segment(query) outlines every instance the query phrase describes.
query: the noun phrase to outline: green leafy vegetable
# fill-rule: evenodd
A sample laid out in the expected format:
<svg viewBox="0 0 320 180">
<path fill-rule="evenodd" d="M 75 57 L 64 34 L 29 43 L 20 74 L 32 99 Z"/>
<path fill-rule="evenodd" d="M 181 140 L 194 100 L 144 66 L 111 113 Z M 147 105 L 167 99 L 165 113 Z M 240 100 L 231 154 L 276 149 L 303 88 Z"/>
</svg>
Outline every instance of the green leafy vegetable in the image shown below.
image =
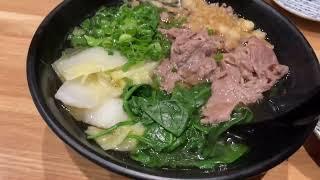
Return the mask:
<svg viewBox="0 0 320 180">
<path fill-rule="evenodd" d="M 185 129 L 188 123 L 189 117 L 193 112 L 193 111 L 201 106 L 206 103 L 207 99 L 211 96 L 210 84 L 202 84 L 188 89 L 179 86 L 173 91 L 172 96 L 168 95 L 161 91 L 157 90 L 152 90 L 151 86 L 142 85 L 134 86 L 125 90 L 124 96 L 124 110 L 128 113 L 130 117 L 144 117 L 143 119 L 150 123 L 150 119 L 158 123 L 164 128 L 179 137 Z M 150 94 L 150 91 L 153 91 L 153 95 Z M 146 92 L 149 92 L 147 96 L 146 97 Z M 141 96 L 137 95 L 139 92 Z"/>
<path fill-rule="evenodd" d="M 186 107 L 188 108 L 191 113 L 196 109 L 200 107 L 206 103 L 208 99 L 211 95 L 211 89 L 210 85 L 211 84 L 205 83 L 193 87 L 189 89 L 179 85 L 176 87 L 175 88 L 172 94 L 172 99 L 174 99 L 178 101 Z"/>
<path fill-rule="evenodd" d="M 124 4 L 119 7 L 104 7 L 97 12 L 93 17 L 87 19 L 69 35 L 69 39 L 73 47 L 91 47 L 100 46 L 106 49 L 111 55 L 114 49 L 118 51 L 129 60 L 122 68 L 126 70 L 133 65 L 148 60 L 158 61 L 166 57 L 169 53 L 171 44 L 167 38 L 158 31 L 158 27 L 160 22 L 160 16 L 161 10 L 153 5 L 147 3 L 143 3 L 134 7 L 133 7 L 128 4 Z"/>
<path fill-rule="evenodd" d="M 138 139 L 149 146 L 153 149 L 157 151 L 161 151 L 171 145 L 175 139 L 174 135 L 170 133 L 156 123 L 150 124 L 152 125 L 147 126 L 147 129 L 145 133 L 144 137 L 138 137 Z"/>
<path fill-rule="evenodd" d="M 130 111 L 138 121 L 142 122 L 145 126 L 146 130 L 143 136 L 129 135 L 128 137 L 140 141 L 135 151 L 131 151 L 131 158 L 149 167 L 197 167 L 205 169 L 215 168 L 218 165 L 232 163 L 248 151 L 247 146 L 239 143 L 227 141 L 223 134 L 233 125 L 250 122 L 252 118 L 252 113 L 248 108 L 240 107 L 234 110 L 230 121 L 213 126 L 207 126 L 200 123 L 200 109 L 207 101 L 211 94 L 210 84 L 201 84 L 190 88 L 184 87 L 179 85 L 174 89 L 172 94 L 170 95 L 146 85 L 132 86 L 126 88 L 123 96 L 125 104 L 127 104 L 126 111 Z M 177 130 L 177 126 L 184 130 Z M 185 115 L 186 121 L 181 117 Z"/>
<path fill-rule="evenodd" d="M 152 90 L 150 86 L 148 85 L 134 85 L 136 86 L 131 85 L 131 87 L 129 84 L 124 88 L 122 96 L 123 100 L 123 107 L 124 111 L 128 114 L 129 118 L 133 119 L 137 119 L 144 124 L 148 124 L 153 123 L 153 121 L 146 113 L 142 111 L 142 106 L 146 100 L 143 98 L 150 98 L 152 95 Z"/>
<path fill-rule="evenodd" d="M 248 151 L 248 147 L 242 144 L 229 143 L 225 141 L 220 141 L 216 144 L 217 146 L 215 152 L 215 156 L 212 158 L 205 158 L 201 157 L 201 154 L 196 153 L 184 150 L 184 149 L 177 150 L 169 153 L 163 152 L 158 152 L 150 148 L 140 146 L 140 149 L 135 151 L 131 154 L 131 158 L 142 163 L 143 164 L 149 167 L 157 168 L 162 167 L 169 167 L 173 168 L 180 167 L 197 167 L 203 169 L 210 169 L 214 168 L 218 165 L 223 164 L 228 164 L 233 162 L 238 159 L 242 156 Z"/>
<path fill-rule="evenodd" d="M 201 123 L 200 118 L 200 112 L 197 112 L 193 114 L 192 119 L 192 126 L 196 129 L 206 134 L 208 134 L 212 126 L 210 125 L 205 125 Z"/>
<path fill-rule="evenodd" d="M 187 124 L 188 118 L 188 113 L 186 109 L 177 101 L 173 100 L 164 100 L 160 101 L 154 101 L 149 104 L 150 105 L 144 106 L 143 106 L 142 110 L 151 118 L 167 130 L 177 136 L 179 136 L 185 129 Z"/>
<path fill-rule="evenodd" d="M 215 151 L 215 145 L 221 135 L 225 132 L 231 127 L 237 124 L 241 124 L 250 122 L 251 121 L 253 117 L 253 113 L 248 108 L 244 107 L 240 107 L 240 108 L 235 109 L 230 120 L 219 124 L 211 128 L 208 134 L 207 145 L 205 146 L 207 146 L 204 150 L 204 155 L 212 157 Z"/>
<path fill-rule="evenodd" d="M 248 108 L 244 107 L 240 107 L 234 111 L 232 116 L 230 120 L 225 122 L 223 122 L 211 128 L 209 133 L 208 140 L 210 141 L 209 144 L 215 144 L 215 143 L 218 139 L 219 136 L 226 131 L 235 124 L 244 123 L 251 121 L 253 116 L 252 117 L 252 113 Z"/>
<path fill-rule="evenodd" d="M 185 129 L 187 124 L 189 114 L 187 109 L 177 100 L 173 98 L 161 91 L 153 90 L 151 86 L 142 85 L 138 85 L 127 89 L 127 90 L 123 96 L 124 98 L 124 110 L 128 113 L 130 117 L 138 116 L 139 117 L 144 117 L 148 124 L 151 120 L 158 123 L 164 128 L 178 137 Z M 151 91 L 154 93 L 150 94 L 150 92 Z M 141 94 L 141 96 L 137 95 L 137 94 Z M 143 123 L 147 123 L 144 120 Z M 132 96 L 135 94 L 136 96 Z"/>
</svg>

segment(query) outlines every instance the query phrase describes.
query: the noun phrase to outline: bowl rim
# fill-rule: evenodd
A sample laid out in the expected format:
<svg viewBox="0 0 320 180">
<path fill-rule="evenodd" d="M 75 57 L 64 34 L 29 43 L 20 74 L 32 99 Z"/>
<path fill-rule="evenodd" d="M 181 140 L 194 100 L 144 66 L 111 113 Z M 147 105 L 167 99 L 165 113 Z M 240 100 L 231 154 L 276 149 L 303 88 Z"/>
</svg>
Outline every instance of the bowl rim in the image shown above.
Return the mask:
<svg viewBox="0 0 320 180">
<path fill-rule="evenodd" d="M 62 141 L 70 146 L 74 150 L 91 161 L 108 170 L 130 177 L 142 179 L 163 179 L 164 177 L 155 175 L 149 174 L 122 166 L 111 160 L 96 153 L 93 149 L 79 141 L 76 137 L 72 136 L 54 117 L 47 106 L 40 92 L 41 91 L 36 80 L 35 65 L 36 63 L 37 45 L 43 30 L 56 14 L 58 12 L 73 0 L 64 0 L 57 6 L 46 16 L 37 29 L 33 37 L 28 51 L 26 67 L 27 80 L 30 93 L 34 103 L 41 116 L 50 128 Z M 262 173 L 276 166 L 286 159 L 299 149 L 309 134 L 310 133 L 304 133 L 302 139 L 293 146 L 291 146 L 271 158 L 253 165 L 240 169 L 236 172 L 230 174 L 208 178 L 202 178 L 205 179 L 231 179 L 249 177 Z M 311 46 L 304 36 L 290 20 L 277 11 L 272 6 L 265 2 L 260 0 L 253 0 L 254 2 L 263 6 L 273 13 L 282 18 L 296 33 L 300 38 L 304 40 L 306 45 L 311 49 L 311 52 L 315 59 L 317 59 L 315 54 Z M 164 178 L 169 179 L 179 179 L 166 177 Z M 311 133 L 313 129 L 309 131 Z M 189 179 L 195 179 L 194 177 Z"/>
</svg>

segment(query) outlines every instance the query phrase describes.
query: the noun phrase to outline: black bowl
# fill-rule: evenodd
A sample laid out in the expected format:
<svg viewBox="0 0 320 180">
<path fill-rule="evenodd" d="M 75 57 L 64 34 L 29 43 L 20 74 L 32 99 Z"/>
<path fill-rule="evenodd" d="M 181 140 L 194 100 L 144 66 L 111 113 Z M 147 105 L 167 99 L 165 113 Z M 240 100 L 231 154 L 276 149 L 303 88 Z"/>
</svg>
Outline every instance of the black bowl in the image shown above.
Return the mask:
<svg viewBox="0 0 320 180">
<path fill-rule="evenodd" d="M 208 170 L 192 169 L 153 169 L 144 167 L 128 158 L 127 154 L 116 152 L 105 152 L 94 143 L 87 140 L 83 130 L 83 125 L 76 122 L 54 98 L 55 92 L 61 83 L 49 65 L 61 56 L 61 52 L 65 47 L 67 34 L 84 19 L 93 14 L 101 5 L 112 5 L 119 2 L 115 0 L 65 0 L 46 17 L 36 32 L 30 46 L 27 62 L 27 74 L 30 91 L 36 106 L 43 118 L 59 138 L 85 157 L 105 168 L 131 177 L 151 179 L 171 178 L 192 179 L 210 178 L 215 179 L 230 179 L 250 177 L 261 173 L 275 166 L 289 157 L 302 145 L 306 138 L 314 129 L 315 123 L 307 123 L 303 125 L 295 126 L 288 123 L 282 123 L 275 121 L 266 122 L 240 128 L 233 128 L 230 133 L 240 134 L 246 137 L 251 150 L 248 154 L 229 166 L 225 169 Z M 279 94 L 276 98 L 270 97 L 255 108 L 257 119 L 286 111 L 299 105 L 313 95 L 320 82 L 320 71 L 317 59 L 312 49 L 306 40 L 293 24 L 264 2 L 260 0 L 244 0 L 240 1 L 226 0 L 218 2 L 224 2 L 231 6 L 242 16 L 254 21 L 256 25 L 268 33 L 268 38 L 275 46 L 275 50 L 280 62 L 290 67 L 290 73 Z"/>
</svg>

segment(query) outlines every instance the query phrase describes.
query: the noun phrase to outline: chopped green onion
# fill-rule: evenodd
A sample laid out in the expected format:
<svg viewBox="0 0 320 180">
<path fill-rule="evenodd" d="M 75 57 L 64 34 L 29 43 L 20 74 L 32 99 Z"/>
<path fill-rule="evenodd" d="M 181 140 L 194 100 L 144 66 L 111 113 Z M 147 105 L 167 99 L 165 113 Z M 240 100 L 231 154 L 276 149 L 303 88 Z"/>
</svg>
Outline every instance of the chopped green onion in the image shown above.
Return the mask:
<svg viewBox="0 0 320 180">
<path fill-rule="evenodd" d="M 223 54 L 221 52 L 217 52 L 214 56 L 214 58 L 216 61 L 217 62 L 221 62 L 223 59 Z"/>
<path fill-rule="evenodd" d="M 93 47 L 98 46 L 102 43 L 103 39 L 93 38 L 95 37 L 84 35 L 84 37 L 86 40 L 88 44 L 89 45 Z"/>
<path fill-rule="evenodd" d="M 210 28 L 208 28 L 207 30 L 208 32 L 209 37 L 210 36 L 214 35 L 214 30 Z"/>
<path fill-rule="evenodd" d="M 141 3 L 137 6 L 132 6 L 125 2 L 122 6 L 103 7 L 92 17 L 87 19 L 70 34 L 68 38 L 73 48 L 86 47 L 94 47 L 99 46 L 111 51 L 119 51 L 121 55 L 128 59 L 127 63 L 123 66 L 123 71 L 127 71 L 131 66 L 148 61 L 159 61 L 168 57 L 170 52 L 171 43 L 167 37 L 161 33 L 158 29 L 161 28 L 160 23 L 160 17 L 161 9 L 149 3 Z M 173 24 L 175 27 L 182 24 L 182 19 Z"/>
<path fill-rule="evenodd" d="M 127 34 L 122 34 L 119 38 L 119 42 L 122 43 L 128 43 L 132 41 L 133 39 L 131 35 Z"/>
</svg>

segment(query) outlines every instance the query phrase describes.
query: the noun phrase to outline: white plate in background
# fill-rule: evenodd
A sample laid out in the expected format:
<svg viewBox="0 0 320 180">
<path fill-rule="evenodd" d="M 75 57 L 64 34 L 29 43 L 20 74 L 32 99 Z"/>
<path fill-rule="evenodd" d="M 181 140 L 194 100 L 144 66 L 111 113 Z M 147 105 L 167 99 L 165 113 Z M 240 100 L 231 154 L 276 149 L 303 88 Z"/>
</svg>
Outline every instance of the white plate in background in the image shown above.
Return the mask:
<svg viewBox="0 0 320 180">
<path fill-rule="evenodd" d="M 284 9 L 294 14 L 303 18 L 308 19 L 314 21 L 320 22 L 320 0 L 274 0 L 274 2 Z"/>
</svg>

